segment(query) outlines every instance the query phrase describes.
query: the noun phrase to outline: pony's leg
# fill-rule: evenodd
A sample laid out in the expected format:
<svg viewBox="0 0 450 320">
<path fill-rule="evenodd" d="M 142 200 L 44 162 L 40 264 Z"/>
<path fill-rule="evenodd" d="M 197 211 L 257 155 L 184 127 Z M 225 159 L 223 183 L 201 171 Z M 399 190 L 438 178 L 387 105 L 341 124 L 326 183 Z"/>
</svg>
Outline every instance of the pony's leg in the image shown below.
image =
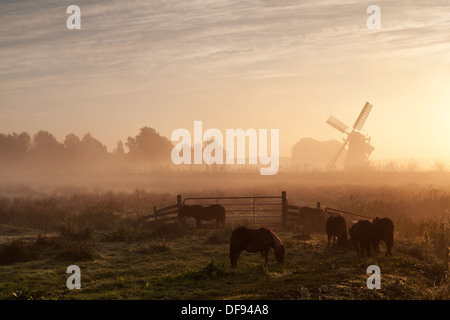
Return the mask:
<svg viewBox="0 0 450 320">
<path fill-rule="evenodd" d="M 328 238 L 328 246 L 332 245 L 331 244 L 331 239 L 332 237 L 329 233 Z"/>
<path fill-rule="evenodd" d="M 371 247 L 371 243 L 370 241 L 366 241 L 361 245 L 365 247 L 366 251 L 367 257 L 370 257 Z"/>
<path fill-rule="evenodd" d="M 237 250 L 239 251 L 234 251 L 230 250 L 230 260 L 231 266 L 232 268 L 236 268 L 237 266 L 237 261 L 239 256 L 241 252 L 241 251 Z"/>
<path fill-rule="evenodd" d="M 356 244 L 356 249 L 359 255 L 360 252 L 359 247 L 359 241 L 357 241 Z"/>
<path fill-rule="evenodd" d="M 379 253 L 380 251 L 380 246 L 379 248 L 380 244 L 380 240 L 375 240 L 375 245 L 373 249 L 375 250 L 373 251 Z"/>
<path fill-rule="evenodd" d="M 201 220 L 200 219 L 196 219 L 196 227 L 199 228 L 201 227 Z"/>
<path fill-rule="evenodd" d="M 388 240 L 386 243 L 387 251 L 385 255 L 386 256 L 392 256 L 391 250 L 392 246 L 392 243 Z"/>
</svg>

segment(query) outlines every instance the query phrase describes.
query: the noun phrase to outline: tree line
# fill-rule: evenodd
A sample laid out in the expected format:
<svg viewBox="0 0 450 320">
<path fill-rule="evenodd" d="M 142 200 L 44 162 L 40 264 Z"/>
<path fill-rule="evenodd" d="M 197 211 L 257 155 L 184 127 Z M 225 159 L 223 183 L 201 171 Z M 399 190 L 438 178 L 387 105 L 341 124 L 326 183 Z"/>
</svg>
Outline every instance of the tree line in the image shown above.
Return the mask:
<svg viewBox="0 0 450 320">
<path fill-rule="evenodd" d="M 172 142 L 158 133 L 155 129 L 144 126 L 136 136 L 127 138 L 126 142 L 119 141 L 113 151 L 108 151 L 105 145 L 88 133 L 81 138 L 72 133 L 66 135 L 62 143 L 50 132 L 42 130 L 32 136 L 27 132 L 7 134 L 0 134 L 0 168 L 4 171 L 16 169 L 25 170 L 57 170 L 68 171 L 109 169 L 113 167 L 121 168 L 129 166 L 145 168 L 170 164 L 170 154 L 173 147 Z"/>
</svg>

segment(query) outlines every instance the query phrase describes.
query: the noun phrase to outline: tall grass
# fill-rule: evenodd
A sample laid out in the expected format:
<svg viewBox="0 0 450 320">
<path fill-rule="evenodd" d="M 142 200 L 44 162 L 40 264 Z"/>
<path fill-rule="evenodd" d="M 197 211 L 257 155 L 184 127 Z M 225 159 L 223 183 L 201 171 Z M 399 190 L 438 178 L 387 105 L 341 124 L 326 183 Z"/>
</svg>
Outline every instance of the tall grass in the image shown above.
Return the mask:
<svg viewBox="0 0 450 320">
<path fill-rule="evenodd" d="M 25 262 L 39 259 L 40 255 L 40 252 L 33 243 L 25 241 L 21 239 L 15 239 L 0 245 L 0 265 L 6 265 L 13 264 L 19 262 Z"/>
<path fill-rule="evenodd" d="M 22 228 L 32 228 L 44 231 L 59 231 L 62 240 L 79 242 L 88 241 L 94 231 L 102 231 L 104 235 L 103 240 L 110 241 L 137 241 L 148 238 L 164 237 L 169 238 L 179 236 L 187 232 L 177 224 L 150 222 L 142 224 L 139 216 L 152 213 L 153 205 L 160 207 L 175 204 L 176 194 L 146 192 L 139 189 L 129 193 L 121 192 L 88 193 L 72 192 L 49 195 L 40 195 L 18 196 L 12 198 L 4 197 L 0 198 L 0 223 Z M 406 238 L 413 238 L 426 245 L 444 261 L 448 262 L 450 197 L 448 189 L 429 186 L 404 186 L 398 187 L 388 186 L 352 185 L 327 186 L 302 184 L 286 186 L 289 204 L 314 206 L 318 200 L 325 206 L 336 208 L 375 217 L 390 217 L 394 222 L 396 235 Z M 201 193 L 206 196 L 217 195 L 258 195 L 279 194 L 281 189 L 278 185 L 255 188 L 221 190 L 212 190 Z M 206 241 L 212 244 L 226 243 L 230 230 L 213 232 Z"/>
</svg>

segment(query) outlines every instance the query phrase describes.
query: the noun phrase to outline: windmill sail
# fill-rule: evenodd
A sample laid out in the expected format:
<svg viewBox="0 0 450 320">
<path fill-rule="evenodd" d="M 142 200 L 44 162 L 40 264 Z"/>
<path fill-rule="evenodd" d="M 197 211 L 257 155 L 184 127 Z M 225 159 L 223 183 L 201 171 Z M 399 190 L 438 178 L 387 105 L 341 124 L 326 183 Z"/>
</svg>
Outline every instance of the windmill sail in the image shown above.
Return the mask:
<svg viewBox="0 0 450 320">
<path fill-rule="evenodd" d="M 347 133 L 347 137 L 335 155 L 330 163 L 331 165 L 335 165 L 338 159 L 348 144 L 348 151 L 344 162 L 344 166 L 349 168 L 356 165 L 358 166 L 369 164 L 368 158 L 374 149 L 370 144 L 370 137 L 365 136 L 359 132 L 364 125 L 373 106 L 367 101 L 354 124 L 351 132 L 347 132 L 348 126 L 331 115 L 327 121 L 328 124 L 343 133 Z"/>
<path fill-rule="evenodd" d="M 336 129 L 343 133 L 345 133 L 349 126 L 348 126 L 339 120 L 332 116 L 330 116 L 327 121 L 327 123 Z"/>
<path fill-rule="evenodd" d="M 332 165 L 335 165 L 339 157 L 344 150 L 347 145 L 348 141 L 348 139 L 346 139 L 335 155 L 331 162 Z"/>
<path fill-rule="evenodd" d="M 353 126 L 354 129 L 359 131 L 363 127 L 366 120 L 372 108 L 372 105 L 368 102 L 367 101 L 361 112 L 354 125 Z"/>
</svg>

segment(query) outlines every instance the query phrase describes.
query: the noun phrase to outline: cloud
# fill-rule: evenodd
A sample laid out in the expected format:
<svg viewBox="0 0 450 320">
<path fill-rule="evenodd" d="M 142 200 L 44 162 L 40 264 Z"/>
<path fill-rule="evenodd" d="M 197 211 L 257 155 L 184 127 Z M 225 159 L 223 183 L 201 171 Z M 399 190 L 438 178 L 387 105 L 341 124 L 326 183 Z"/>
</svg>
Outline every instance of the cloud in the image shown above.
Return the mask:
<svg viewBox="0 0 450 320">
<path fill-rule="evenodd" d="M 65 11 L 70 1 L 6 1 L 0 5 L 1 18 L 0 39 L 0 70 L 2 84 L 8 87 L 32 85 L 38 85 L 32 80 L 47 82 L 50 74 L 53 81 L 81 81 L 92 78 L 107 78 L 134 73 L 147 74 L 151 77 L 167 77 L 195 72 L 200 76 L 211 77 L 224 77 L 235 76 L 254 77 L 260 74 L 264 77 L 263 64 L 254 62 L 280 61 L 280 75 L 292 72 L 292 65 L 298 66 L 333 62 L 339 63 L 356 59 L 396 54 L 405 50 L 416 51 L 419 55 L 432 54 L 431 50 L 419 51 L 420 48 L 442 49 L 443 45 L 448 44 L 450 22 L 446 15 L 450 5 L 443 5 L 437 0 L 423 4 L 400 1 L 395 3 L 383 1 L 379 2 L 382 12 L 382 30 L 377 34 L 368 32 L 364 22 L 367 17 L 365 10 L 370 2 L 352 1 L 336 3 L 332 1 L 278 1 L 264 0 L 242 1 L 177 1 L 173 0 L 155 1 L 124 1 L 114 0 L 92 1 L 78 1 L 82 14 L 82 31 L 69 31 L 64 27 L 68 15 Z"/>
</svg>

